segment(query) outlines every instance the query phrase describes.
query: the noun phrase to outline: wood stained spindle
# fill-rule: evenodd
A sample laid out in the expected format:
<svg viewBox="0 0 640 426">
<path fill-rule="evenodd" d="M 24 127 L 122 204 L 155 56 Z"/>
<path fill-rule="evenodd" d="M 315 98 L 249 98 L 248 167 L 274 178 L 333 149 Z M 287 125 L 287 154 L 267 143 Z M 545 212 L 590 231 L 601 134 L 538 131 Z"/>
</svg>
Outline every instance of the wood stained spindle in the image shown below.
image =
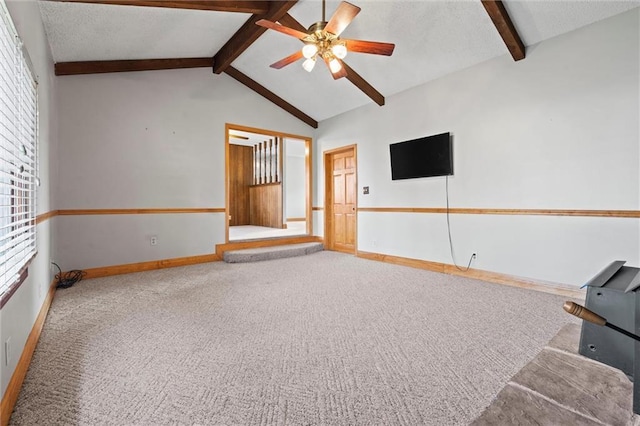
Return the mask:
<svg viewBox="0 0 640 426">
<path fill-rule="evenodd" d="M 256 165 L 257 148 L 255 144 L 254 143 L 253 150 L 253 154 L 252 159 L 253 165 L 252 163 L 253 171 L 253 183 L 254 185 L 257 184 L 257 163 Z"/>
<path fill-rule="evenodd" d="M 261 143 L 259 144 L 258 145 L 258 175 L 257 184 L 261 184 L 262 182 L 262 147 Z"/>
<path fill-rule="evenodd" d="M 279 168 L 278 159 L 278 139 L 276 136 L 274 145 L 275 147 L 275 182 L 279 182 L 279 177 L 278 172 Z"/>
<path fill-rule="evenodd" d="M 263 145 L 264 161 L 263 174 L 263 178 L 262 183 L 267 183 L 267 142 L 265 141 L 263 141 Z"/>
<path fill-rule="evenodd" d="M 273 140 L 269 138 L 269 182 L 272 183 L 274 174 L 273 169 Z"/>
</svg>

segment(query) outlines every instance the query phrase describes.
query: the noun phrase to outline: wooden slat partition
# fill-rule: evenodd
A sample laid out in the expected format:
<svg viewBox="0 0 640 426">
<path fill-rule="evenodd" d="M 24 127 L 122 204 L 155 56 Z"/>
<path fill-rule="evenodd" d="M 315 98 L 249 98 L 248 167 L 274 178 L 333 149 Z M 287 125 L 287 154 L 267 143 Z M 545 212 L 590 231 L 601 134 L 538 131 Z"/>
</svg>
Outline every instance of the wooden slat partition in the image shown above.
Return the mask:
<svg viewBox="0 0 640 426">
<path fill-rule="evenodd" d="M 231 144 L 229 147 L 229 155 L 230 163 L 234 165 L 229 169 L 229 187 L 230 195 L 229 226 L 250 225 L 250 205 L 249 188 L 253 183 L 253 148 L 249 146 L 235 145 Z"/>
<path fill-rule="evenodd" d="M 254 185 L 249 188 L 250 200 L 250 221 L 251 225 L 278 228 L 283 228 L 282 195 L 282 187 L 281 183 L 272 183 L 270 184 Z"/>
<path fill-rule="evenodd" d="M 255 185 L 268 184 L 281 182 L 282 176 L 281 144 L 277 138 L 266 140 L 253 146 L 254 164 L 254 177 L 253 181 Z"/>
</svg>

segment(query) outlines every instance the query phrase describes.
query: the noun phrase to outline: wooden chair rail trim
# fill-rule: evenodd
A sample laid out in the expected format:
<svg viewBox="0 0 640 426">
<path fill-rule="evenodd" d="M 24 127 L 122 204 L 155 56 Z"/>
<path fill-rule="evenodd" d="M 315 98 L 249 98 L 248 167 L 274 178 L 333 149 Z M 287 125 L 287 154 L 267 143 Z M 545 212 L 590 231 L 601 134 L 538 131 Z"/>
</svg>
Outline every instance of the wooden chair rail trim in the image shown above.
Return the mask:
<svg viewBox="0 0 640 426">
<path fill-rule="evenodd" d="M 19 360 L 10 380 L 1 402 L 0 409 L 0 425 L 4 426 L 8 425 L 12 413 L 17 400 L 39 338 L 56 290 L 56 282 L 54 279 L 49 286 L 49 290 L 43 302 L 42 306 L 29 335 Z"/>
<path fill-rule="evenodd" d="M 210 213 L 225 213 L 225 208 L 145 208 L 143 209 L 72 209 L 54 210 L 41 214 L 36 217 L 36 224 L 39 224 L 47 220 L 56 216 L 69 216 L 92 215 L 103 215 L 146 214 L 187 214 Z"/>
<path fill-rule="evenodd" d="M 478 214 L 501 215 L 531 215 L 564 216 L 607 217 L 632 218 L 640 218 L 640 210 L 580 210 L 558 209 L 523 209 L 469 208 L 450 208 L 449 213 L 454 214 Z M 75 209 L 53 210 L 36 216 L 36 225 L 58 215 L 98 215 L 121 214 L 173 214 L 184 213 L 188 214 L 199 213 L 225 213 L 225 208 L 147 208 L 143 209 Z M 396 213 L 417 213 L 440 214 L 446 213 L 446 208 L 436 207 L 432 208 L 410 207 L 359 207 L 357 212 Z M 325 207 L 313 206 L 312 211 L 323 211 Z"/>
<path fill-rule="evenodd" d="M 585 293 L 577 287 L 572 287 L 525 278 L 494 272 L 476 269 L 470 269 L 465 272 L 458 270 L 454 265 L 423 260 L 407 258 L 390 255 L 359 251 L 356 256 L 366 259 L 378 261 L 448 274 L 461 276 L 504 285 L 532 290 L 573 298 L 584 299 Z"/>
<path fill-rule="evenodd" d="M 36 225 L 46 221 L 51 218 L 55 217 L 58 213 L 58 211 L 56 210 L 51 210 L 53 211 L 46 212 L 36 216 Z"/>
<path fill-rule="evenodd" d="M 65 209 L 57 211 L 57 215 L 105 215 L 138 214 L 180 214 L 184 213 L 188 214 L 199 213 L 225 213 L 225 208 L 143 208 L 139 209 L 135 208 L 133 209 Z"/>
<path fill-rule="evenodd" d="M 558 209 L 510 209 L 488 208 L 450 208 L 448 213 L 455 214 L 467 214 L 510 215 L 534 215 L 557 216 L 573 216 L 604 217 L 640 218 L 640 210 L 580 210 Z M 391 213 L 418 213 L 443 214 L 447 212 L 447 209 L 443 207 L 425 208 L 415 207 L 360 207 L 357 211 L 362 212 Z"/>
</svg>

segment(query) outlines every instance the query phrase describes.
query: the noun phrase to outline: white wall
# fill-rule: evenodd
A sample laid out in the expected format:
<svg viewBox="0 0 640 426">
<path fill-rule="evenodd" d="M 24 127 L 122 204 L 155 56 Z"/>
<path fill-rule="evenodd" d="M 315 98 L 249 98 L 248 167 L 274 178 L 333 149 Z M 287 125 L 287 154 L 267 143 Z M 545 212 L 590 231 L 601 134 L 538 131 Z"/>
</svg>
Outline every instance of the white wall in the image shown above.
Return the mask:
<svg viewBox="0 0 640 426">
<path fill-rule="evenodd" d="M 225 166 L 224 153 L 225 123 L 230 123 L 309 136 L 313 134 L 313 129 L 226 75 L 215 75 L 208 69 L 194 69 L 58 77 L 60 135 L 59 209 L 172 208 L 223 208 L 225 204 L 224 184 Z M 212 253 L 216 244 L 224 242 L 224 213 L 198 214 L 98 216 L 71 216 L 59 218 L 56 243 L 56 259 L 64 270 L 87 268 Z M 149 246 L 149 235 L 158 235 L 158 246 Z"/>
<path fill-rule="evenodd" d="M 52 189 L 55 184 L 55 173 L 56 117 L 54 104 L 55 98 L 55 80 L 51 55 L 45 36 L 38 8 L 37 2 L 11 1 L 6 2 L 17 30 L 29 53 L 39 82 L 38 90 L 40 117 L 39 163 L 41 183 L 37 195 L 37 210 L 38 214 L 50 211 L 52 207 Z M 37 246 L 38 254 L 29 266 L 29 276 L 0 311 L 0 342 L 2 349 L 0 368 L 0 391 L 4 394 L 45 297 L 52 279 L 49 264 L 51 253 L 51 220 L 42 223 L 37 226 Z M 5 358 L 4 343 L 10 338 L 10 350 L 8 366 Z"/>
<path fill-rule="evenodd" d="M 386 107 L 371 104 L 322 122 L 317 133 L 315 206 L 324 204 L 322 151 L 355 143 L 358 150 L 359 207 L 445 207 L 445 177 L 398 181 L 391 181 L 388 144 L 447 131 L 453 134 L 454 176 L 449 179 L 451 207 L 534 209 L 640 209 L 639 124 L 639 8 L 629 12 L 527 48 L 527 59 L 515 63 L 508 54 L 388 98 Z M 639 219 L 527 216 L 451 215 L 451 224 L 457 263 L 466 264 L 472 251 L 479 253 L 474 268 L 579 286 L 613 259 L 622 259 L 637 267 L 640 262 Z M 358 249 L 451 264 L 445 215 L 366 212 L 358 215 Z M 362 195 L 362 186 L 370 186 L 371 195 Z"/>
<path fill-rule="evenodd" d="M 285 179 L 286 199 L 285 212 L 286 218 L 302 218 L 306 217 L 306 166 L 304 157 L 287 155 L 285 162 Z"/>
</svg>

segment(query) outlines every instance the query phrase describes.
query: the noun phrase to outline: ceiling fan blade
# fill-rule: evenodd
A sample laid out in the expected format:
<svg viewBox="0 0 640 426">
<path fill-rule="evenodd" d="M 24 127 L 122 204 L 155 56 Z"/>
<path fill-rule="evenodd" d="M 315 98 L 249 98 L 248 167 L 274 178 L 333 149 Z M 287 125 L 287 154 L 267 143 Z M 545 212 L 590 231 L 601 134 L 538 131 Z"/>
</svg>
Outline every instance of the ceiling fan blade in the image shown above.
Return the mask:
<svg viewBox="0 0 640 426">
<path fill-rule="evenodd" d="M 382 55 L 391 56 L 395 48 L 395 44 L 389 43 L 369 41 L 359 40 L 354 40 L 342 39 L 342 41 L 346 42 L 347 50 L 350 52 L 364 53 Z"/>
<path fill-rule="evenodd" d="M 345 69 L 347 73 L 346 78 L 381 107 L 385 104 L 385 99 L 383 95 L 379 92 L 370 84 L 363 78 L 354 70 L 343 61 L 341 61 L 342 65 Z"/>
<path fill-rule="evenodd" d="M 292 36 L 302 40 L 308 37 L 308 34 L 273 22 L 263 19 L 260 20 L 255 23 L 260 26 L 280 32 L 284 34 Z"/>
<path fill-rule="evenodd" d="M 360 12 L 361 8 L 345 1 L 342 1 L 335 12 L 325 27 L 325 31 L 332 33 L 338 36 L 342 33 L 355 17 Z"/>
<path fill-rule="evenodd" d="M 304 57 L 301 51 L 300 50 L 270 65 L 271 68 L 280 69 Z"/>
<path fill-rule="evenodd" d="M 328 58 L 323 58 L 326 64 L 334 79 L 337 80 L 339 79 L 347 76 L 347 72 L 344 66 L 340 66 L 342 67 L 338 71 L 334 73 L 331 71 L 330 62 Z M 339 61 L 341 65 L 342 65 L 342 60 L 341 62 L 339 59 L 335 59 Z"/>
</svg>

